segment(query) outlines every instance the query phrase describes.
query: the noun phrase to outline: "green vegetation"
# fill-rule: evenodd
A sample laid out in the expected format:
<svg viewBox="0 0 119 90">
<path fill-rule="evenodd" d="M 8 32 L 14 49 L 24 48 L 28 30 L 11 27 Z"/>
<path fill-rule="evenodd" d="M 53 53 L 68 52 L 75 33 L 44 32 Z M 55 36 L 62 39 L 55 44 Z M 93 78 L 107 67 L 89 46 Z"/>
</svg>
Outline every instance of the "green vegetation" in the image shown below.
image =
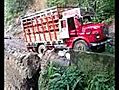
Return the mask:
<svg viewBox="0 0 119 90">
<path fill-rule="evenodd" d="M 47 4 L 49 8 L 50 7 L 58 5 L 65 5 L 66 3 L 66 1 L 64 0 L 47 0 Z"/>
<path fill-rule="evenodd" d="M 114 76 L 109 75 L 111 76 L 100 75 L 102 74 L 98 74 L 94 76 L 93 79 L 89 81 L 89 84 L 87 88 L 85 89 L 88 90 L 115 90 L 114 83 L 115 83 L 114 80 Z"/>
<path fill-rule="evenodd" d="M 85 75 L 75 66 L 64 67 L 57 65 L 54 64 L 50 62 L 47 68 L 46 67 L 46 72 L 42 75 L 42 79 L 41 77 L 39 81 L 40 81 L 39 87 L 40 85 L 40 90 L 76 90 L 78 89 L 83 90 L 86 84 L 85 81 L 86 83 L 85 79 Z"/>
<path fill-rule="evenodd" d="M 47 6 L 50 7 L 57 5 L 65 6 L 66 5 L 71 5 L 80 7 L 84 7 L 86 11 L 96 12 L 94 13 L 96 13 L 96 15 L 93 19 L 93 21 L 98 22 L 102 22 L 102 21 L 110 24 L 112 20 L 114 17 L 115 8 L 114 10 L 115 5 L 115 1 L 113 0 L 47 0 Z M 33 4 L 33 0 L 5 0 L 5 22 L 7 22 L 11 20 L 16 16 L 18 16 L 24 13 L 28 7 L 28 6 Z"/>
<path fill-rule="evenodd" d="M 110 45 L 108 42 L 105 46 L 106 48 L 105 47 L 105 52 L 104 53 L 116 54 L 115 53 L 115 46 L 114 45 Z"/>
<path fill-rule="evenodd" d="M 50 7 L 55 5 L 66 6 L 64 5 L 69 5 L 70 6 L 71 5 L 81 7 L 85 9 L 86 11 L 95 12 L 95 17 L 93 19 L 94 22 L 104 22 L 110 24 L 112 20 L 113 18 L 114 20 L 114 16 L 115 8 L 114 10 L 115 5 L 115 1 L 113 0 L 48 0 L 48 6 Z"/>
<path fill-rule="evenodd" d="M 33 3 L 32 0 L 5 0 L 4 7 L 5 5 L 5 22 L 7 23 L 9 21 L 13 20 L 14 17 L 21 15 L 21 12 L 23 14 L 26 10 L 28 8 L 29 4 L 32 4 Z"/>
<path fill-rule="evenodd" d="M 81 63 L 78 62 L 78 65 L 82 65 L 83 66 L 78 66 L 75 64 L 68 67 L 64 67 L 59 65 L 52 62 L 50 62 L 44 72 L 41 73 L 41 77 L 39 79 L 39 90 L 114 90 L 115 86 L 114 77 L 114 69 L 110 72 L 111 68 L 110 70 L 108 69 L 109 67 L 104 68 L 101 63 L 96 66 L 95 65 L 90 66 L 92 64 L 90 63 L 95 64 L 91 62 L 93 60 L 89 60 L 87 63 L 87 59 L 83 64 L 83 62 Z M 93 69 L 96 69 L 91 71 L 91 69 L 95 68 Z M 106 63 L 105 66 L 107 66 Z M 81 62 L 81 60 L 79 61 Z M 88 66 L 86 65 L 90 65 Z M 97 70 L 99 71 L 96 71 Z"/>
</svg>

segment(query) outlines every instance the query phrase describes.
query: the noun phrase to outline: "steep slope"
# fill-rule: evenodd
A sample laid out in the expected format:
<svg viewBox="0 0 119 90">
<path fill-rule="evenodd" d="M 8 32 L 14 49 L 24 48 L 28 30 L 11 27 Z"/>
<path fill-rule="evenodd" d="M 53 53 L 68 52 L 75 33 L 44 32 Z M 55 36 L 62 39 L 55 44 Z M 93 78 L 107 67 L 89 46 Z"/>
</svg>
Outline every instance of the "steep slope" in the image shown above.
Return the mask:
<svg viewBox="0 0 119 90">
<path fill-rule="evenodd" d="M 34 9 L 37 10 L 35 11 L 47 8 L 47 0 L 34 0 L 33 6 L 30 7 Z"/>
<path fill-rule="evenodd" d="M 8 21 L 9 23 L 8 25 L 5 21 L 5 27 L 4 25 L 5 29 L 4 30 L 6 34 L 12 35 L 16 35 L 21 34 L 22 30 L 21 26 L 20 25 L 20 16 L 23 15 L 24 15 L 24 11 L 25 13 L 26 11 L 25 15 L 26 14 L 29 14 L 39 10 L 47 8 L 47 0 L 33 0 L 32 2 L 34 3 L 31 3 L 28 7 L 28 8 L 23 11 L 22 10 L 23 14 L 18 15 L 15 15 L 17 16 L 12 19 L 13 20 Z M 7 15 L 5 12 L 5 17 L 6 19 L 6 15 Z M 6 5 L 5 7 L 7 7 Z"/>
</svg>

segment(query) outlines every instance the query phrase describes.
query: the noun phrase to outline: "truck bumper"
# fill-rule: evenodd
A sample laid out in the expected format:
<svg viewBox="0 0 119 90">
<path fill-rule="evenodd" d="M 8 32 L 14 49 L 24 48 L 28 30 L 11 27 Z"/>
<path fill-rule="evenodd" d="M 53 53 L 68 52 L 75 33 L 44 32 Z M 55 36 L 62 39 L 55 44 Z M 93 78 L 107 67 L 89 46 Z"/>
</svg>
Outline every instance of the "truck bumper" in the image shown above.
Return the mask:
<svg viewBox="0 0 119 90">
<path fill-rule="evenodd" d="M 93 46 L 98 46 L 103 45 L 112 41 L 112 39 L 110 38 L 108 38 L 103 41 L 94 43 L 90 43 L 92 47 Z"/>
</svg>

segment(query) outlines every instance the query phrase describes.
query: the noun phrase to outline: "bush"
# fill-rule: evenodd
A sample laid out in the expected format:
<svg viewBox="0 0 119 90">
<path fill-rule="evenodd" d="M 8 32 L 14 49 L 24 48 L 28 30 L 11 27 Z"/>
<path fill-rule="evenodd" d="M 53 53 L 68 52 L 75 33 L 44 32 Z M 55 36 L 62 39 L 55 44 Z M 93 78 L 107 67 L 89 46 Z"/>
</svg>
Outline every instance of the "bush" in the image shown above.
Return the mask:
<svg viewBox="0 0 119 90">
<path fill-rule="evenodd" d="M 114 78 L 115 74 L 114 69 L 115 66 L 114 61 L 115 63 L 114 58 L 116 58 L 112 55 L 93 53 L 85 53 L 75 52 L 71 52 L 72 56 L 72 65 L 68 67 L 63 67 L 57 64 L 50 62 L 45 70 L 45 73 L 41 73 L 41 76 L 39 82 L 40 82 L 39 84 L 40 90 L 114 90 L 115 84 Z"/>
<path fill-rule="evenodd" d="M 86 86 L 85 76 L 76 66 L 62 67 L 60 66 L 56 67 L 58 66 L 51 64 L 53 63 L 50 63 L 47 68 L 44 74 L 42 74 L 42 78 L 40 78 L 40 84 L 39 86 L 40 90 L 78 90 L 76 89 L 84 90 L 85 85 Z"/>
<path fill-rule="evenodd" d="M 90 11 L 88 12 L 92 12 L 95 13 L 95 16 L 93 20 L 95 22 L 104 22 L 108 24 L 109 23 L 110 24 L 112 20 L 111 21 L 110 17 L 114 16 L 115 10 L 114 6 L 115 8 L 115 1 L 113 0 L 48 0 L 48 4 L 47 2 L 48 7 L 50 7 L 58 5 L 64 6 L 67 5 L 71 6 L 69 5 L 78 6 L 82 8 L 87 8 L 85 9 Z"/>
<path fill-rule="evenodd" d="M 50 62 L 47 67 L 43 73 L 41 73 L 41 75 L 39 79 L 39 90 L 114 90 L 115 85 L 114 78 L 114 70 L 110 70 L 111 72 L 107 74 L 108 73 L 95 73 L 94 75 L 94 72 L 90 78 L 89 74 L 90 76 L 92 72 L 88 72 L 88 75 L 87 72 L 82 72 L 81 69 L 74 65 L 72 65 L 68 67 L 62 67 L 57 64 L 55 64 L 51 62 Z"/>
<path fill-rule="evenodd" d="M 111 43 L 108 43 L 104 46 L 106 47 L 106 51 L 104 53 L 116 54 L 115 53 L 115 46 L 110 44 Z"/>
<path fill-rule="evenodd" d="M 87 88 L 85 89 L 90 90 L 115 90 L 115 89 L 114 82 L 115 84 L 114 80 L 114 76 L 109 75 L 111 76 L 100 75 L 102 74 L 98 74 L 94 76 L 92 80 L 90 80 Z"/>
</svg>

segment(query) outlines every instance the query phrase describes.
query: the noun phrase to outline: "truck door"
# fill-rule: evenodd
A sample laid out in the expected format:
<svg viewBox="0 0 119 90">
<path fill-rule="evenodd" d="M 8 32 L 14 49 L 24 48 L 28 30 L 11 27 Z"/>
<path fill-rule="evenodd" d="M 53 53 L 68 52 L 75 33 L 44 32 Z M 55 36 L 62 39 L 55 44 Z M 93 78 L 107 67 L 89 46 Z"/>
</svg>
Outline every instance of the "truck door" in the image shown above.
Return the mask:
<svg viewBox="0 0 119 90">
<path fill-rule="evenodd" d="M 60 20 L 59 21 L 59 35 L 60 39 L 64 39 L 69 38 L 69 34 L 68 27 L 67 19 L 62 19 Z"/>
<path fill-rule="evenodd" d="M 69 36 L 73 37 L 71 36 L 77 36 L 76 27 L 75 26 L 74 17 L 71 17 L 67 19 L 69 32 Z"/>
</svg>

